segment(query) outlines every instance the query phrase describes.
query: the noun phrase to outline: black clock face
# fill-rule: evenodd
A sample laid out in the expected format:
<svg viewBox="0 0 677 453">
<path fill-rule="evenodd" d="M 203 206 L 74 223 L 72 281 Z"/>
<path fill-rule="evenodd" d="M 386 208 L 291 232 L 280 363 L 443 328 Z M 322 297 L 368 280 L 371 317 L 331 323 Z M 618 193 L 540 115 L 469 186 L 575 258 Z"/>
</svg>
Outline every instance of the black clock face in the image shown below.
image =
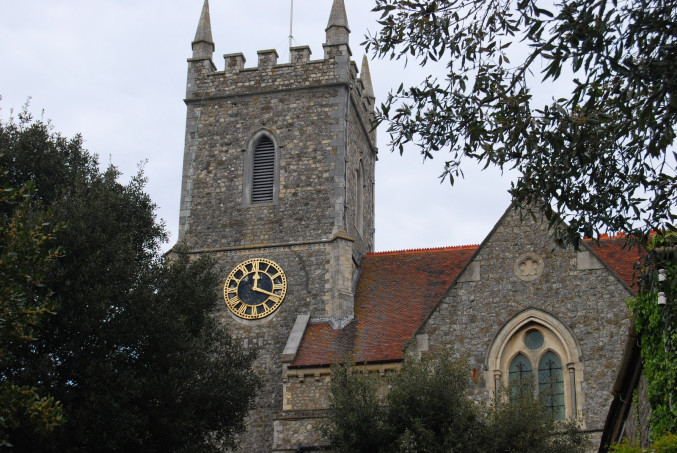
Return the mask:
<svg viewBox="0 0 677 453">
<path fill-rule="evenodd" d="M 244 319 L 260 319 L 272 314 L 280 305 L 286 293 L 286 278 L 281 268 L 271 260 L 257 258 L 245 261 L 234 268 L 229 275 L 224 285 L 224 299 L 228 307 L 234 315 Z"/>
<path fill-rule="evenodd" d="M 258 306 L 262 304 L 270 297 L 267 293 L 272 292 L 273 288 L 273 282 L 271 278 L 268 274 L 261 272 L 258 273 L 252 272 L 250 273 L 244 274 L 237 288 L 237 295 L 243 303 L 252 306 Z M 257 289 L 265 290 L 265 293 L 257 290 Z"/>
</svg>

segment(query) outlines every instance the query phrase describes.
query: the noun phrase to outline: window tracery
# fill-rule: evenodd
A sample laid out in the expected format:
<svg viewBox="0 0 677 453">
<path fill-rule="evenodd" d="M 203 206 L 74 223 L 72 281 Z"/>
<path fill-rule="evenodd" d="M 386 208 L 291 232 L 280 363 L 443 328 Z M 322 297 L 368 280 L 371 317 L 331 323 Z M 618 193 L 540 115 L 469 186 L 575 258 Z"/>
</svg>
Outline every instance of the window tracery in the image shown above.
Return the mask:
<svg viewBox="0 0 677 453">
<path fill-rule="evenodd" d="M 579 416 L 583 400 L 582 388 L 583 374 L 583 365 L 579 346 L 571 331 L 554 316 L 536 309 L 529 309 L 519 314 L 503 326 L 492 342 L 487 358 L 487 371 L 493 374 L 493 379 L 487 379 L 489 389 L 495 392 L 504 387 L 509 388 L 509 398 L 521 396 L 526 389 L 540 395 L 552 412 L 555 419 L 560 420 Z"/>
</svg>

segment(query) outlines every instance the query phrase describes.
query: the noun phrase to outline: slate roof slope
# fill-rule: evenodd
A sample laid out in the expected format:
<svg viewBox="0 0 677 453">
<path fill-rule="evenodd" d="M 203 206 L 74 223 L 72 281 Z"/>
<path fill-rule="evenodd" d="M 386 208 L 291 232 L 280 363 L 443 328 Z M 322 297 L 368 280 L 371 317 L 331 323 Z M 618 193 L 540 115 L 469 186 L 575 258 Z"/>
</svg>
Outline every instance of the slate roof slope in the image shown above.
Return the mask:
<svg viewBox="0 0 677 453">
<path fill-rule="evenodd" d="M 355 318 L 343 329 L 334 329 L 326 322 L 310 322 L 291 367 L 327 366 L 352 354 L 352 358 L 357 363 L 393 362 L 402 360 L 404 347 L 450 287 L 478 249 L 478 245 L 456 247 L 373 253 L 364 256 L 361 265 L 361 273 L 355 296 Z M 624 249 L 625 236 L 602 236 L 599 242 L 585 241 L 589 248 L 630 287 L 633 288 L 634 266 L 640 258 L 638 248 Z"/>
<path fill-rule="evenodd" d="M 342 329 L 333 330 L 327 322 L 310 323 L 307 327 L 304 337 L 292 366 L 312 366 L 329 365 L 351 353 L 357 363 L 397 361 L 402 360 L 405 344 L 448 289 L 468 262 L 478 245 L 434 249 L 375 253 L 364 255 L 361 264 L 361 273 L 355 296 L 355 319 Z"/>
</svg>

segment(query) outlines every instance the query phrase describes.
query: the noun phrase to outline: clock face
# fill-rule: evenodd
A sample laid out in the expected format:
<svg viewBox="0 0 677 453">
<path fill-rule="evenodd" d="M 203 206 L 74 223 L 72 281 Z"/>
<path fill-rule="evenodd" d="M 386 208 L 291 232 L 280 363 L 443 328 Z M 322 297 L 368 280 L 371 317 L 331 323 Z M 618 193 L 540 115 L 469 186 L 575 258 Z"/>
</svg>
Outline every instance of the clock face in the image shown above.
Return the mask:
<svg viewBox="0 0 677 453">
<path fill-rule="evenodd" d="M 251 320 L 260 319 L 270 315 L 279 307 L 285 297 L 287 286 L 286 278 L 281 268 L 273 261 L 261 258 L 255 258 L 242 262 L 231 271 L 224 285 L 224 300 L 231 312 L 238 317 Z"/>
</svg>

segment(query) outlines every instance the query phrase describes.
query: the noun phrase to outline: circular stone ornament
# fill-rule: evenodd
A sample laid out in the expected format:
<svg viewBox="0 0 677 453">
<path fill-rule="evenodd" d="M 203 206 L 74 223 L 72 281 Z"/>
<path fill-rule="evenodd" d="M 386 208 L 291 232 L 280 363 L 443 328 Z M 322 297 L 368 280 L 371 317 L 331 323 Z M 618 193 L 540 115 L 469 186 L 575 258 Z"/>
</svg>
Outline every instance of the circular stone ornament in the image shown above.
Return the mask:
<svg viewBox="0 0 677 453">
<path fill-rule="evenodd" d="M 542 275 L 544 268 L 544 261 L 542 257 L 536 253 L 528 252 L 530 253 L 525 253 L 519 256 L 514 265 L 514 273 L 520 280 L 527 281 L 533 281 Z"/>
</svg>

